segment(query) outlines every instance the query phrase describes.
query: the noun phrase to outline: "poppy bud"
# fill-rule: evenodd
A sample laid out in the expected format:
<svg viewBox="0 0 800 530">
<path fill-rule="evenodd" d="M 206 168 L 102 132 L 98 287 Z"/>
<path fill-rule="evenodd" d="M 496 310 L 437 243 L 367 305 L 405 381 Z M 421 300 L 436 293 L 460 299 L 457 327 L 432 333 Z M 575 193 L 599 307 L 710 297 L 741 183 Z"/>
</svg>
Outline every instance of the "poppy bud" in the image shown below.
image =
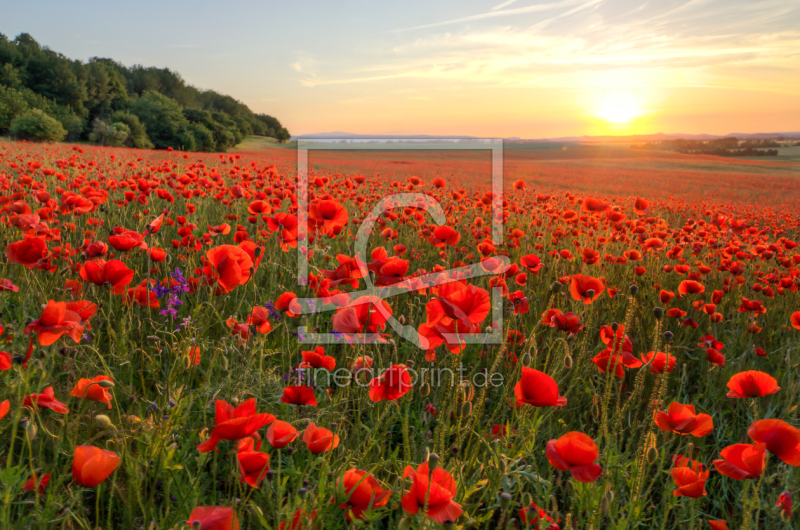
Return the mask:
<svg viewBox="0 0 800 530">
<path fill-rule="evenodd" d="M 639 287 L 636 285 L 631 285 L 630 288 L 630 293 L 632 296 L 636 296 L 637 295 L 639 291 Z"/>
<path fill-rule="evenodd" d="M 616 333 L 618 329 L 618 324 L 617 322 L 613 322 L 611 325 L 612 330 Z"/>
<path fill-rule="evenodd" d="M 254 250 L 254 255 L 257 259 L 262 253 L 262 248 L 260 247 L 256 247 Z"/>
<path fill-rule="evenodd" d="M 531 362 L 531 358 L 530 354 L 526 352 L 521 358 L 521 362 L 524 367 L 529 367 Z"/>
<path fill-rule="evenodd" d="M 472 410 L 472 406 L 471 402 L 467 402 L 462 405 L 461 410 L 461 415 L 464 417 L 469 417 L 471 414 Z"/>
<path fill-rule="evenodd" d="M 557 293 L 558 293 L 562 290 L 563 286 L 561 283 L 556 281 L 557 282 L 552 283 L 550 288 L 552 292 Z"/>
<path fill-rule="evenodd" d="M 431 453 L 428 458 L 428 461 L 429 469 L 432 473 L 438 466 L 439 462 L 439 456 L 435 453 Z"/>
<path fill-rule="evenodd" d="M 569 334 L 568 334 L 565 340 L 569 343 L 573 342 L 575 339 L 576 335 L 571 333 Z"/>
<path fill-rule="evenodd" d="M 646 457 L 649 464 L 654 464 L 658 458 L 658 450 L 653 446 L 652 446 L 647 450 Z"/>
<path fill-rule="evenodd" d="M 507 510 L 511 507 L 513 499 L 511 495 L 506 492 L 502 492 L 499 496 L 500 505 L 503 510 Z"/>
<path fill-rule="evenodd" d="M 410 529 L 412 525 L 412 519 L 409 517 L 405 517 L 400 520 L 400 521 L 398 525 L 398 530 L 410 530 Z"/>
<path fill-rule="evenodd" d="M 304 487 L 298 490 L 298 495 L 301 497 L 305 497 L 308 493 L 308 489 Z"/>
<path fill-rule="evenodd" d="M 530 506 L 533 501 L 532 497 L 529 492 L 525 492 L 522 497 L 521 504 L 523 506 Z"/>
<path fill-rule="evenodd" d="M 591 299 L 592 299 L 595 297 L 596 291 L 593 289 L 588 289 L 586 292 L 586 296 Z"/>
<path fill-rule="evenodd" d="M 490 334 L 493 333 L 493 329 L 492 326 L 486 326 L 485 330 L 485 334 L 486 333 Z"/>
<path fill-rule="evenodd" d="M 570 369 L 572 368 L 573 364 L 573 360 L 571 356 L 570 355 L 566 355 L 564 360 L 564 364 L 565 368 Z"/>
<path fill-rule="evenodd" d="M 657 307 L 653 309 L 653 314 L 656 319 L 659 320 L 663 317 L 664 313 L 664 312 L 663 308 L 659 307 Z"/>
<path fill-rule="evenodd" d="M 672 342 L 673 338 L 674 340 L 674 335 L 671 331 L 667 331 L 664 333 L 664 337 L 667 342 Z"/>
<path fill-rule="evenodd" d="M 449 520 L 448 520 L 443 523 L 443 528 L 447 530 L 454 530 L 456 527 L 455 523 L 453 521 Z"/>
<path fill-rule="evenodd" d="M 98 415 L 94 417 L 94 422 L 100 427 L 106 429 L 114 426 L 110 419 L 107 415 Z"/>
<path fill-rule="evenodd" d="M 406 319 L 404 315 L 400 315 L 398 318 L 398 322 L 400 322 L 400 324 L 405 325 L 406 323 Z"/>
<path fill-rule="evenodd" d="M 227 357 L 223 356 L 221 358 L 221 363 L 223 371 L 227 371 L 228 369 L 228 362 Z"/>
<path fill-rule="evenodd" d="M 36 424 L 30 421 L 25 428 L 25 435 L 28 440 L 32 442 L 36 439 L 38 432 L 38 428 Z"/>
<path fill-rule="evenodd" d="M 505 474 L 507 468 L 505 460 L 503 460 L 502 457 L 499 461 L 498 469 L 500 470 L 502 474 Z"/>
<path fill-rule="evenodd" d="M 422 397 L 426 397 L 430 394 L 431 388 L 430 390 L 430 386 L 428 383 L 424 383 L 419 387 L 419 392 Z"/>
<path fill-rule="evenodd" d="M 254 267 L 250 267 L 249 272 L 250 272 L 250 276 L 254 275 L 255 272 L 255 268 Z"/>
<path fill-rule="evenodd" d="M 114 387 L 114 382 L 110 380 L 102 380 L 97 383 L 101 388 L 108 389 Z"/>
<path fill-rule="evenodd" d="M 459 452 L 459 448 L 458 446 L 454 446 L 451 448 L 451 452 L 453 455 L 457 455 Z"/>
</svg>

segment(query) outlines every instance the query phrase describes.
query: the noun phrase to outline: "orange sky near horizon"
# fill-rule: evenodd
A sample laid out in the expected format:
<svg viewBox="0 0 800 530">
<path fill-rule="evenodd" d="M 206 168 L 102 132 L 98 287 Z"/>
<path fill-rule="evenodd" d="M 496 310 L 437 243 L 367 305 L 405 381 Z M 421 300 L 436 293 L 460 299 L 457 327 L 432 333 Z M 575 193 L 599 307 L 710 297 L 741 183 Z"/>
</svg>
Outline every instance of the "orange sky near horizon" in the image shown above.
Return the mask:
<svg viewBox="0 0 800 530">
<path fill-rule="evenodd" d="M 277 116 L 293 135 L 339 131 L 366 134 L 418 134 L 537 138 L 587 135 L 669 133 L 714 134 L 800 131 L 800 3 L 796 0 L 666 0 L 660 3 L 629 0 L 411 0 L 396 3 L 356 0 L 286 3 L 240 0 L 223 10 L 212 0 L 166 3 L 147 0 L 120 19 L 119 6 L 79 0 L 68 5 L 34 0 L 9 6 L 0 22 L 0 32 L 12 37 L 27 31 L 43 44 L 72 58 L 111 57 L 123 63 L 167 67 L 178 72 L 192 85 L 232 95 L 255 111 Z"/>
</svg>

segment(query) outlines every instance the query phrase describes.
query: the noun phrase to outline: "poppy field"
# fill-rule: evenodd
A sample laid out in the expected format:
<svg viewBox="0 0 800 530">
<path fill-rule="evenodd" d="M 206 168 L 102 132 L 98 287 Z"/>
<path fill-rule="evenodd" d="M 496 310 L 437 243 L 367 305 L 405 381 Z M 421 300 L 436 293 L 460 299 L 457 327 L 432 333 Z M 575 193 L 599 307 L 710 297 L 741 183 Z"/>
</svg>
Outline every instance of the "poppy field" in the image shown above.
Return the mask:
<svg viewBox="0 0 800 530">
<path fill-rule="evenodd" d="M 3 250 L 0 271 L 0 528 L 272 529 L 415 528 L 570 529 L 789 529 L 798 524 L 791 505 L 800 485 L 800 354 L 799 163 L 725 160 L 707 156 L 628 152 L 601 159 L 578 147 L 557 157 L 542 151 L 506 148 L 504 196 L 491 194 L 489 157 L 474 153 L 414 154 L 323 152 L 310 157 L 308 223 L 299 218 L 295 150 L 278 148 L 215 154 L 0 142 L 0 228 Z M 441 204 L 447 221 L 439 226 L 422 207 L 406 206 L 372 217 L 373 205 L 395 193 L 423 193 Z M 354 235 L 367 219 L 375 223 L 366 255 L 354 255 Z M 367 283 L 382 288 L 402 287 L 407 292 L 391 298 L 360 294 Z M 403 339 L 387 324 L 391 318 L 414 330 L 424 348 Z M 307 244 L 308 277 L 297 278 L 298 249 Z M 477 262 L 486 274 L 467 279 L 453 270 Z M 502 320 L 492 315 L 492 292 L 500 293 Z M 469 337 L 500 331 L 501 341 L 472 341 Z M 502 222 L 502 245 L 492 241 L 492 221 Z M 329 337 L 325 344 L 307 343 L 310 333 Z M 316 299 L 316 313 L 304 310 L 302 299 Z"/>
</svg>

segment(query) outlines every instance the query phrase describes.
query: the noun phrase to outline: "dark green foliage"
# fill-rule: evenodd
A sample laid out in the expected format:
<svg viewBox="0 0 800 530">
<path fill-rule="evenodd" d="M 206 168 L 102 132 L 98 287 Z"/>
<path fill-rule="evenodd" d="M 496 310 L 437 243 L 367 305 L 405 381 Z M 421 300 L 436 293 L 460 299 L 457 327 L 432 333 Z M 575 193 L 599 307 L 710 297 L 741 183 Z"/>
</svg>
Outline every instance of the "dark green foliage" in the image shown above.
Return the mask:
<svg viewBox="0 0 800 530">
<path fill-rule="evenodd" d="M 146 149 L 150 149 L 154 147 L 147 135 L 146 129 L 137 116 L 127 111 L 122 110 L 113 113 L 110 118 L 113 123 L 122 123 L 128 126 L 130 132 L 124 143 L 125 146 Z"/>
<path fill-rule="evenodd" d="M 31 109 L 24 114 L 13 119 L 10 126 L 10 132 L 14 137 L 30 141 L 61 141 L 66 137 L 67 132 L 57 120 L 51 117 L 41 110 L 37 109 Z"/>
<path fill-rule="evenodd" d="M 106 138 L 103 134 L 93 134 L 96 120 L 112 125 L 117 122 L 126 124 L 130 131 L 123 145 L 143 148 L 153 146 L 187 150 L 224 151 L 253 134 L 272 137 L 284 142 L 291 136 L 275 117 L 255 114 L 244 104 L 231 97 L 210 90 L 202 91 L 188 84 L 178 73 L 166 68 L 145 67 L 140 65 L 127 67 L 111 59 L 94 57 L 87 62 L 72 60 L 41 45 L 28 34 L 22 33 L 12 41 L 0 33 L 0 133 L 7 131 L 12 120 L 31 109 L 39 109 L 57 120 L 66 132 L 69 140 Z M 159 114 L 167 118 L 167 123 L 159 124 Z M 122 119 L 118 112 L 126 113 Z"/>
</svg>

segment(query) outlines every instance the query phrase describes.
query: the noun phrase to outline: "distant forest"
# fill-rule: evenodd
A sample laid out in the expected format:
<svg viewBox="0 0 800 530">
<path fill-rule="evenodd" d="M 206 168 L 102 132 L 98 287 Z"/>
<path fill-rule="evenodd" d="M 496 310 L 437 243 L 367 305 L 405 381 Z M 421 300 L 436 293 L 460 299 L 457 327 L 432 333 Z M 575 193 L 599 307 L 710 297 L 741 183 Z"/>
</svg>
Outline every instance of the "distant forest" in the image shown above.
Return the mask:
<svg viewBox="0 0 800 530">
<path fill-rule="evenodd" d="M 170 148 L 190 151 L 223 152 L 252 134 L 288 141 L 290 132 L 274 117 L 253 112 L 245 105 L 232 97 L 209 90 L 200 90 L 186 83 L 178 73 L 166 68 L 145 67 L 140 65 L 127 67 L 111 59 L 93 57 L 87 62 L 72 59 L 41 45 L 26 32 L 11 40 L 0 33 L 0 133 L 23 139 L 46 141 L 89 141 L 97 144 L 143 148 Z"/>
<path fill-rule="evenodd" d="M 782 145 L 773 140 L 747 140 L 741 141 L 734 136 L 710 140 L 693 140 L 679 139 L 631 145 L 635 149 L 642 149 L 675 151 L 686 154 L 705 154 L 721 156 L 745 156 L 749 157 L 760 156 L 778 156 L 778 150 L 769 148 L 777 148 Z"/>
</svg>

